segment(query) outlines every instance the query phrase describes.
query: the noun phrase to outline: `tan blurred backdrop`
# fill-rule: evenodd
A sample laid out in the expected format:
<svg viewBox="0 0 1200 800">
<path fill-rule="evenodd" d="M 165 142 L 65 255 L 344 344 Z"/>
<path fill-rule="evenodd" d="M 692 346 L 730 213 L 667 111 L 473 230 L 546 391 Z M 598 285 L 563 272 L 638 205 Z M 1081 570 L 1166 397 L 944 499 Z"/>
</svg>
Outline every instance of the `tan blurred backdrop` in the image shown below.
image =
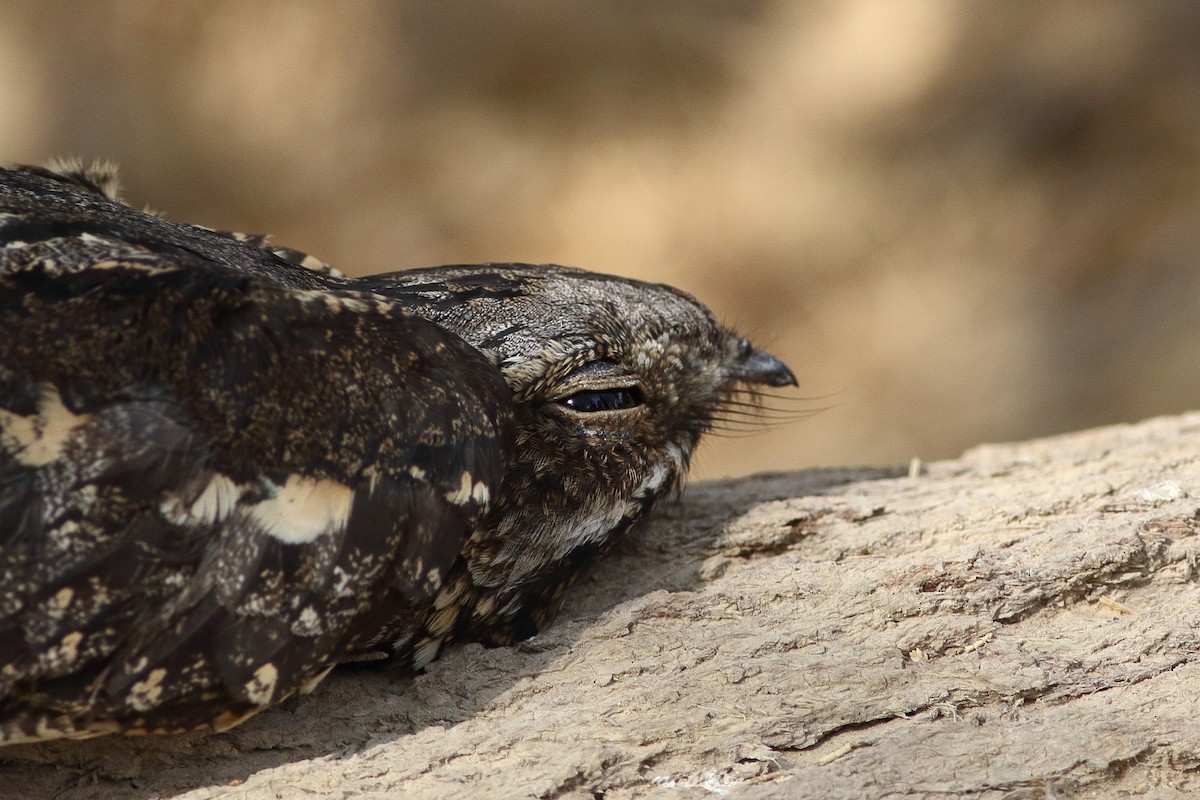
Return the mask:
<svg viewBox="0 0 1200 800">
<path fill-rule="evenodd" d="M 273 234 L 354 274 L 453 261 L 554 261 L 679 285 L 789 362 L 822 414 L 750 438 L 709 441 L 697 463 L 703 477 L 818 464 L 890 463 L 950 456 L 977 442 L 1020 438 L 1197 407 L 1200 312 L 1200 5 L 1184 2 L 968 2 L 956 0 L 669 0 L 473 0 L 469 2 L 37 2 L 0 2 L 0 161 L 39 162 L 59 153 L 110 158 L 122 164 L 127 197 L 181 220 Z"/>
</svg>

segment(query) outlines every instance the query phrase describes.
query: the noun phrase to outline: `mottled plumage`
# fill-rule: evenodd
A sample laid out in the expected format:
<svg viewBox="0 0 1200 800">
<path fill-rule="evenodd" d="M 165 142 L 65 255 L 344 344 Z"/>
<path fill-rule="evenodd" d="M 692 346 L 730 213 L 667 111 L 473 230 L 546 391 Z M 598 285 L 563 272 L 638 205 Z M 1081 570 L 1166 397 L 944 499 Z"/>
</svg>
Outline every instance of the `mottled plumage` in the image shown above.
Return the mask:
<svg viewBox="0 0 1200 800">
<path fill-rule="evenodd" d="M 692 297 L 668 287 L 551 266 L 499 265 L 438 267 L 354 279 L 264 239 L 172 222 L 118 203 L 110 171 L 70 168 L 0 170 L 0 743 L 109 733 L 225 728 L 316 683 L 338 662 L 385 659 L 404 668 L 422 667 L 452 641 L 509 643 L 531 635 L 552 618 L 570 581 L 685 475 L 697 439 L 739 388 L 795 383 L 786 367 L 725 329 Z"/>
</svg>

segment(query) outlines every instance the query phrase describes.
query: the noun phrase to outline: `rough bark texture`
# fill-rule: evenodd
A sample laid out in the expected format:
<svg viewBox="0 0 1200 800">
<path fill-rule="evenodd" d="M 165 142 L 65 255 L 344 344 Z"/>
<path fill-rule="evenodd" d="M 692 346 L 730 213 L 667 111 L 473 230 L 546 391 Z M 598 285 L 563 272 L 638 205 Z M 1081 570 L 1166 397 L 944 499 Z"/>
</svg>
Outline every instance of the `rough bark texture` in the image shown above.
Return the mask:
<svg viewBox="0 0 1200 800">
<path fill-rule="evenodd" d="M 1200 725 L 1193 720 L 1200 683 L 1200 536 L 1200 413 L 1026 443 L 976 448 L 958 460 L 927 465 L 916 478 L 897 470 L 820 470 L 694 486 L 577 587 L 557 624 L 517 649 L 461 648 L 412 681 L 354 669 L 335 675 L 312 696 L 294 701 L 224 735 L 46 744 L 0 750 L 0 797 L 139 798 L 559 797 L 979 797 L 1193 797 L 1200 794 Z"/>
</svg>

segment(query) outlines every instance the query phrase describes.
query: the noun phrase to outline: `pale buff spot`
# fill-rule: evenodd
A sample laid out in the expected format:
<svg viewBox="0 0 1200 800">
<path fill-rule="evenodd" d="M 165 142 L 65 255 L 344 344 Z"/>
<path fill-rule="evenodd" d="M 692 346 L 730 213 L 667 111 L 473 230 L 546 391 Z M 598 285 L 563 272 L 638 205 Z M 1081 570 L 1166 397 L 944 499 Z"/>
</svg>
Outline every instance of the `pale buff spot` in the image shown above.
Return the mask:
<svg viewBox="0 0 1200 800">
<path fill-rule="evenodd" d="M 74 598 L 75 591 L 69 587 L 63 587 L 47 602 L 46 609 L 47 615 L 52 619 L 60 619 L 65 613 Z"/>
<path fill-rule="evenodd" d="M 333 578 L 331 588 L 334 597 L 341 598 L 346 598 L 354 596 L 355 592 L 352 584 L 354 577 L 351 573 L 346 572 L 341 566 L 335 566 L 333 570 Z"/>
<path fill-rule="evenodd" d="M 241 496 L 241 490 L 232 480 L 221 474 L 214 474 L 207 485 L 190 507 L 189 514 L 192 521 L 203 523 L 213 523 L 222 521 L 231 513 Z"/>
<path fill-rule="evenodd" d="M 367 481 L 367 490 L 369 495 L 375 493 L 377 489 L 382 476 L 376 467 L 372 466 L 363 470 L 362 475 Z"/>
<path fill-rule="evenodd" d="M 129 706 L 135 710 L 143 712 L 151 710 L 160 702 L 163 692 L 162 684 L 166 674 L 166 670 L 162 668 L 156 668 L 150 672 L 146 678 L 133 684 L 130 690 L 128 701 Z"/>
<path fill-rule="evenodd" d="M 110 721 L 104 722 L 92 722 L 82 726 L 63 721 L 61 717 L 42 716 L 37 718 L 31 734 L 21 732 L 5 733 L 0 736 L 0 743 L 5 745 L 38 743 L 49 740 L 65 738 L 75 740 L 81 740 L 118 732 L 120 728 L 119 724 Z"/>
<path fill-rule="evenodd" d="M 460 485 L 456 490 L 446 493 L 445 496 L 449 502 L 460 505 L 467 503 L 472 498 L 473 483 L 473 479 L 470 471 L 464 471 L 460 478 Z"/>
<path fill-rule="evenodd" d="M 350 515 L 354 494 L 347 485 L 328 479 L 312 479 L 294 475 L 290 477 L 274 496 L 249 508 L 247 516 L 266 533 L 286 543 L 294 544 L 311 542 L 321 535 L 344 528 Z"/>
<path fill-rule="evenodd" d="M 443 573 L 441 569 L 434 567 L 426 571 L 423 577 L 428 591 L 434 591 L 440 585 L 443 578 Z"/>
<path fill-rule="evenodd" d="M 426 471 L 417 466 L 411 466 L 408 470 L 409 475 L 418 480 L 424 480 L 426 477 Z"/>
<path fill-rule="evenodd" d="M 328 271 L 330 268 L 325 263 L 311 255 L 305 254 L 304 258 L 300 262 L 300 266 L 310 270 L 319 272 Z"/>
<path fill-rule="evenodd" d="M 474 483 L 471 495 L 472 499 L 481 504 L 486 504 L 490 498 L 490 494 L 486 485 L 481 481 Z"/>
<path fill-rule="evenodd" d="M 320 616 L 312 606 L 306 606 L 299 614 L 296 621 L 291 627 L 294 634 L 300 636 L 312 637 L 320 635 L 323 631 Z"/>
<path fill-rule="evenodd" d="M 299 690 L 299 694 L 306 695 L 312 693 L 316 688 L 329 674 L 333 670 L 333 665 L 323 670 L 311 678 L 302 685 Z"/>
<path fill-rule="evenodd" d="M 88 269 L 113 269 L 126 266 L 126 262 L 119 261 L 114 259 L 105 259 L 107 260 L 98 261 L 88 265 Z M 101 241 L 97 239 L 96 241 Z"/>
<path fill-rule="evenodd" d="M 76 491 L 74 496 L 77 507 L 84 509 L 89 509 L 95 504 L 99 496 L 99 492 L 98 487 L 94 484 L 89 483 Z"/>
<path fill-rule="evenodd" d="M 79 631 L 72 631 L 61 638 L 57 643 L 42 650 L 37 657 L 38 665 L 53 672 L 67 672 L 74 668 L 76 662 L 80 656 L 80 648 L 85 638 L 83 633 Z"/>
<path fill-rule="evenodd" d="M 58 657 L 67 664 L 72 663 L 78 659 L 79 655 L 79 646 L 82 642 L 84 637 L 81 631 L 73 631 L 62 638 L 58 647 Z"/>
<path fill-rule="evenodd" d="M 46 539 L 58 550 L 69 548 L 80 534 L 82 527 L 78 521 L 69 519 L 64 521 L 59 525 L 46 531 Z M 47 521 L 58 511 L 55 507 L 48 505 L 44 510 L 43 520 Z M 90 509 L 92 503 L 85 498 L 76 505 L 85 512 Z M 83 493 L 77 493 L 77 498 Z"/>
<path fill-rule="evenodd" d="M 166 273 L 179 271 L 177 267 L 163 265 L 160 261 L 148 262 L 133 260 L 118 260 L 112 259 L 87 265 L 88 270 L 97 269 L 118 269 L 148 273 Z"/>
<path fill-rule="evenodd" d="M 37 413 L 31 416 L 21 416 L 8 411 L 0 410 L 0 444 L 5 450 L 16 453 L 16 461 L 26 466 L 41 467 L 58 459 L 73 432 L 90 421 L 91 414 L 76 415 L 65 407 L 57 390 L 50 384 L 44 384 Z"/>
<path fill-rule="evenodd" d="M 266 663 L 257 668 L 253 674 L 253 678 L 244 685 L 247 698 L 251 703 L 262 706 L 268 705 L 271 701 L 275 691 L 279 676 L 277 668 L 272 663 Z"/>
<path fill-rule="evenodd" d="M 65 737 L 67 733 L 59 729 L 49 727 L 47 717 L 39 717 L 35 725 L 34 736 L 31 741 L 61 738 Z"/>
</svg>

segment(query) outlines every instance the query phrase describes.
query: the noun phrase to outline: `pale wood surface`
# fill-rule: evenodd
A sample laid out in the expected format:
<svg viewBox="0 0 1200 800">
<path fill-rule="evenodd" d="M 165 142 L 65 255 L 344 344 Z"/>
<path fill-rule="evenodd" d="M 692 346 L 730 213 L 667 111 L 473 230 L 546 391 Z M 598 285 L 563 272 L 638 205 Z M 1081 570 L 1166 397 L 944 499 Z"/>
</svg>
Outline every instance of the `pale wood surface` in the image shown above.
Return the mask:
<svg viewBox="0 0 1200 800">
<path fill-rule="evenodd" d="M 571 797 L 1019 798 L 1200 796 L 1200 726 L 1193 719 L 1200 698 L 1200 591 L 1196 579 L 1200 545 L 1200 413 L 1025 443 L 977 447 L 958 460 L 927 464 L 917 478 L 898 470 L 811 470 L 693 486 L 576 588 L 559 621 L 534 641 L 517 648 L 456 650 L 413 681 L 362 671 L 342 671 L 311 696 L 276 709 L 225 735 L 148 741 L 123 739 L 0 749 L 0 797 L 128 798 Z"/>
</svg>

